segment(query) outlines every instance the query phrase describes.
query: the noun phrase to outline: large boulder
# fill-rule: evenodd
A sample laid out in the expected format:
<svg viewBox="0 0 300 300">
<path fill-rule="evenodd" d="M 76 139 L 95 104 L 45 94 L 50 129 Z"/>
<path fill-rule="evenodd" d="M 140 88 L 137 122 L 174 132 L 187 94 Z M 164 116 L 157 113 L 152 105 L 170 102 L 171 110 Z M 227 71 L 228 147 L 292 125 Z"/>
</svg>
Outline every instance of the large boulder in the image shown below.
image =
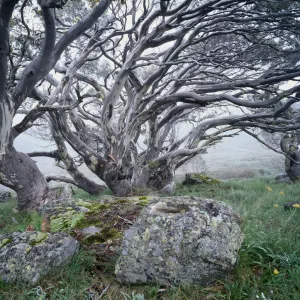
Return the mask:
<svg viewBox="0 0 300 300">
<path fill-rule="evenodd" d="M 286 183 L 291 184 L 292 182 L 292 181 L 287 174 L 288 173 L 281 173 L 279 174 L 275 177 L 276 183 Z"/>
<path fill-rule="evenodd" d="M 242 240 L 242 233 L 239 225 L 241 220 L 238 214 L 227 204 L 211 200 L 192 197 L 168 197 L 153 199 L 143 211 L 132 227 L 128 229 L 125 233 L 121 249 L 121 255 L 116 264 L 115 272 L 118 280 L 123 283 L 139 283 L 154 282 L 165 285 L 195 284 L 204 286 L 224 277 L 229 271 L 233 270 L 236 264 Z"/>
<path fill-rule="evenodd" d="M 39 279 L 54 269 L 68 262 L 73 255 L 78 251 L 78 242 L 66 233 L 57 233 L 53 234 L 49 233 L 28 231 L 29 232 L 18 232 L 0 235 L 0 279 L 5 282 L 16 283 L 23 283 L 33 285 L 39 281 Z"/>
<path fill-rule="evenodd" d="M 11 198 L 11 193 L 7 191 L 0 191 L 0 203 L 3 203 L 8 202 Z"/>
</svg>

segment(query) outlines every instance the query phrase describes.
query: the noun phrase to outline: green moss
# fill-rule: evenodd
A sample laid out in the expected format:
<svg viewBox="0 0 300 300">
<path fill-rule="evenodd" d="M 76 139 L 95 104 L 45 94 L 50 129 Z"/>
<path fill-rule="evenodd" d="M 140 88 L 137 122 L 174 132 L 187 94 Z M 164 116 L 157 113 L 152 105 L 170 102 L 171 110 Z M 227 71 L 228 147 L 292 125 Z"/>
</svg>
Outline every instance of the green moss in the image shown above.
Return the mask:
<svg viewBox="0 0 300 300">
<path fill-rule="evenodd" d="M 12 242 L 12 239 L 10 238 L 6 238 L 2 240 L 0 245 L 0 249 L 1 248 L 8 244 Z"/>
<path fill-rule="evenodd" d="M 122 233 L 117 230 L 117 229 L 109 227 L 106 228 L 105 228 L 99 233 L 94 233 L 96 234 L 86 236 L 83 241 L 84 243 L 89 245 L 92 244 L 100 244 L 106 242 L 106 241 L 116 239 L 121 237 L 122 235 Z"/>
<path fill-rule="evenodd" d="M 140 195 L 139 200 L 147 200 L 147 196 L 141 196 Z"/>
<path fill-rule="evenodd" d="M 198 173 L 193 173 L 192 175 L 191 173 L 191 178 L 202 180 L 205 184 L 218 184 L 222 181 L 213 178 L 204 174 Z"/>
<path fill-rule="evenodd" d="M 122 236 L 122 235 L 117 229 L 113 228 L 104 228 L 101 232 L 101 234 L 100 234 L 104 241 L 106 241 L 110 239 L 116 239 Z"/>
<path fill-rule="evenodd" d="M 89 209 L 89 213 L 99 212 L 110 207 L 108 204 L 101 204 L 92 202 L 82 201 L 84 200 L 80 200 L 75 204 L 77 205 Z"/>
<path fill-rule="evenodd" d="M 95 244 L 100 244 L 106 241 L 102 238 L 102 236 L 98 234 L 93 234 L 95 235 L 88 236 L 84 238 L 83 243 L 88 245 Z"/>
<path fill-rule="evenodd" d="M 144 200 L 146 201 L 140 201 L 138 204 L 141 206 L 147 206 L 149 202 L 149 200 Z"/>
<path fill-rule="evenodd" d="M 126 199 L 117 199 L 118 200 L 115 202 L 120 203 L 123 204 L 121 203 L 126 203 L 130 202 Z"/>
<path fill-rule="evenodd" d="M 51 232 L 58 232 L 62 231 L 67 232 L 74 228 L 81 229 L 91 225 L 97 226 L 102 225 L 102 223 L 97 216 L 97 220 L 93 220 L 90 216 L 96 215 L 102 211 L 109 208 L 111 206 L 107 204 L 102 204 L 84 201 L 79 199 L 76 203 L 77 206 L 85 208 L 89 210 L 85 212 L 79 212 L 75 210 L 75 209 L 71 207 L 67 207 L 67 212 L 61 213 L 56 216 L 51 216 L 50 220 L 50 224 Z"/>
<path fill-rule="evenodd" d="M 67 231 L 75 227 L 85 218 L 85 214 L 82 212 L 77 212 L 73 210 L 71 211 L 67 211 L 67 212 L 63 214 L 59 214 L 57 217 L 51 218 L 50 223 L 51 232 Z"/>
<path fill-rule="evenodd" d="M 76 224 L 76 228 L 81 229 L 91 226 L 99 227 L 103 227 L 103 222 L 99 220 L 99 218 L 97 217 L 95 218 L 85 218 L 81 220 Z"/>
</svg>

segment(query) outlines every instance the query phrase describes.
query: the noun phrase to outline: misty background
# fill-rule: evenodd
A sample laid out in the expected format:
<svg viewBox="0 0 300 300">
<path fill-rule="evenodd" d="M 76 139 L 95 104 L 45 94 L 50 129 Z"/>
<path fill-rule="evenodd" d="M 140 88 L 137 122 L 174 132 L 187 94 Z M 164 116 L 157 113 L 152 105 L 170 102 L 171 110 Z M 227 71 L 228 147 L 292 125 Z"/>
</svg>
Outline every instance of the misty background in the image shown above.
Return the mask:
<svg viewBox="0 0 300 300">
<path fill-rule="evenodd" d="M 186 172 L 198 172 L 205 171 L 210 175 L 220 179 L 238 178 L 237 179 L 251 178 L 259 176 L 274 176 L 284 170 L 284 157 L 267 148 L 245 133 L 239 135 L 231 138 L 226 138 L 215 146 L 208 149 L 208 153 L 202 155 L 200 159 L 195 159 L 177 171 L 177 180 L 181 182 Z M 55 143 L 48 140 L 43 140 L 27 134 L 21 134 L 15 141 L 14 145 L 18 151 L 25 153 L 36 151 L 50 151 L 56 149 Z M 67 172 L 61 168 L 56 166 L 54 159 L 45 157 L 33 157 L 34 160 L 43 174 L 47 175 L 52 174 L 69 176 Z M 82 165 L 79 169 L 87 176 L 100 184 L 101 180 L 90 171 L 86 166 Z M 76 152 L 69 146 L 69 152 L 72 156 L 76 156 Z"/>
</svg>

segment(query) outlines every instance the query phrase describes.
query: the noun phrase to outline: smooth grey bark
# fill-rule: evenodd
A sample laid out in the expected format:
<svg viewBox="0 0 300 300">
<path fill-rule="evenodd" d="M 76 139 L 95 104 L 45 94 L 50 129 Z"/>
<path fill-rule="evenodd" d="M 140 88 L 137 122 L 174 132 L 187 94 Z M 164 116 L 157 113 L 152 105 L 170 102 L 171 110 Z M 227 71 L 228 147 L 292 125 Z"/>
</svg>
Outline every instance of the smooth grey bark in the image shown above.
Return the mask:
<svg viewBox="0 0 300 300">
<path fill-rule="evenodd" d="M 67 148 L 61 135 L 58 130 L 59 129 L 52 128 L 52 135 L 56 144 L 58 150 L 57 151 L 59 156 L 59 160 L 60 160 L 64 163 L 66 171 L 72 176 L 75 182 L 73 184 L 84 190 L 90 194 L 92 195 L 96 195 L 105 190 L 105 186 L 100 185 L 89 179 L 80 172 L 77 167 L 73 159 L 68 153 Z M 52 178 L 52 181 L 54 177 L 49 177 L 48 175 L 48 179 Z M 62 180 L 65 181 L 67 180 Z"/>
<path fill-rule="evenodd" d="M 0 161 L 0 183 L 14 190 L 17 194 L 17 207 L 19 210 L 30 209 L 34 209 L 43 203 L 43 201 L 47 199 L 48 187 L 46 180 L 34 162 L 30 157 L 23 153 L 18 152 L 12 147 L 10 147 L 7 152 Z"/>
</svg>

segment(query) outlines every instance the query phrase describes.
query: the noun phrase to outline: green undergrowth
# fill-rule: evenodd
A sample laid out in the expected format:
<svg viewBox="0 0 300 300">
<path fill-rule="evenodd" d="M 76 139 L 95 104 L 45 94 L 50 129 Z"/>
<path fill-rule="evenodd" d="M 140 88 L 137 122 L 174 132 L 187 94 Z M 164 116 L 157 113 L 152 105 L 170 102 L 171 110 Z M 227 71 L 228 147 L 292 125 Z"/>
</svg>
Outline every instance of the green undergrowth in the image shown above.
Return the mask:
<svg viewBox="0 0 300 300">
<path fill-rule="evenodd" d="M 0 234 L 13 232 L 20 231 L 25 231 L 28 226 L 32 225 L 36 231 L 40 230 L 42 222 L 42 217 L 39 213 L 35 212 L 15 212 L 16 203 L 13 199 L 12 201 L 5 203 L 0 203 Z"/>
<path fill-rule="evenodd" d="M 284 210 L 282 205 L 287 202 L 300 200 L 300 184 L 291 185 L 277 184 L 271 179 L 252 179 L 246 180 L 225 181 L 214 185 L 201 184 L 192 186 L 177 185 L 176 195 L 188 195 L 203 198 L 211 198 L 227 202 L 237 211 L 241 214 L 243 221 L 242 226 L 244 234 L 244 241 L 239 254 L 239 261 L 236 270 L 225 280 L 207 288 L 195 287 L 184 287 L 174 288 L 152 285 L 126 286 L 118 284 L 114 278 L 114 266 L 117 255 L 109 248 L 104 248 L 99 245 L 87 246 L 82 246 L 79 254 L 75 257 L 70 265 L 60 269 L 39 283 L 39 288 L 34 288 L 11 286 L 0 283 L 0 299 L 96 299 L 105 289 L 105 295 L 100 299 L 163 299 L 181 300 L 220 299 L 242 300 L 247 299 L 272 299 L 279 300 L 300 299 L 300 209 Z M 14 202 L 6 204 L 0 204 L 0 223 L 7 222 L 1 233 L 24 229 L 34 221 L 39 227 L 41 221 L 37 215 L 13 213 Z M 76 197 L 86 200 L 98 200 L 94 197 L 85 197 L 83 193 L 79 191 Z M 14 217 L 18 224 L 12 223 L 10 217 Z M 127 204 L 121 199 L 119 205 Z M 101 218 L 105 215 L 105 209 Z M 125 219 L 125 215 L 120 215 Z"/>
</svg>

